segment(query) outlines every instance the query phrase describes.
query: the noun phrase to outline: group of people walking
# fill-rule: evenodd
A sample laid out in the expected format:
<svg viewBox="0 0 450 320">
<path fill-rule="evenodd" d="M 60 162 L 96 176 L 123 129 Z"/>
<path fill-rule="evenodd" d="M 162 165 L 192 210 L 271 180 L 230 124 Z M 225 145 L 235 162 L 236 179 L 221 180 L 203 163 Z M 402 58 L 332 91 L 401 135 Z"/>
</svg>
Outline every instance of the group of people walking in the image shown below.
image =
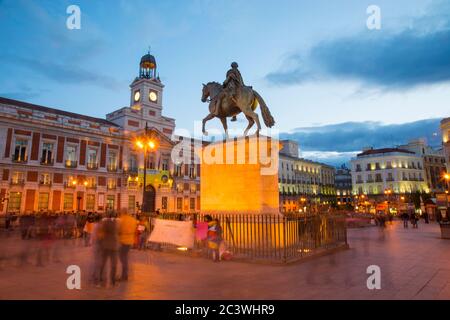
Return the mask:
<svg viewBox="0 0 450 320">
<path fill-rule="evenodd" d="M 88 220 L 83 230 L 85 239 L 85 246 L 92 246 L 92 262 L 90 280 L 94 285 L 103 286 L 107 284 L 106 268 L 108 261 L 110 266 L 109 271 L 109 279 L 112 286 L 116 285 L 117 281 L 128 281 L 129 275 L 129 253 L 132 248 L 141 249 L 145 249 L 149 231 L 149 223 L 147 218 L 136 219 L 128 213 L 126 209 L 122 209 L 118 214 L 114 213 L 110 213 L 102 219 L 98 218 L 92 220 Z M 117 278 L 117 270 L 118 260 L 122 266 L 121 275 Z"/>
</svg>

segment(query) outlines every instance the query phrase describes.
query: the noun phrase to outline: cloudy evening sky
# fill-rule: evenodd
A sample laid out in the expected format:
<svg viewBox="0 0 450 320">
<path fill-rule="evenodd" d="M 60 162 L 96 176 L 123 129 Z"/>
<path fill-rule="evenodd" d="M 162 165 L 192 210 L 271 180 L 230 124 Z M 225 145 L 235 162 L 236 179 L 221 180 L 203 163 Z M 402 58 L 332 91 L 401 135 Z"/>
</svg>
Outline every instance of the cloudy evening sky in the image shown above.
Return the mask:
<svg viewBox="0 0 450 320">
<path fill-rule="evenodd" d="M 0 0 L 0 96 L 21 100 L 99 117 L 129 103 L 129 85 L 137 73 L 139 60 L 150 45 L 156 58 L 161 78 L 165 85 L 164 114 L 176 118 L 177 127 L 193 130 L 195 121 L 201 120 L 206 114 L 207 106 L 200 101 L 202 82 L 222 81 L 231 61 L 238 61 L 245 82 L 253 86 L 265 99 L 277 122 L 276 127 L 288 137 L 298 139 L 303 155 L 332 163 L 343 161 L 368 144 L 378 147 L 403 143 L 412 138 L 425 137 L 434 145 L 439 145 L 439 120 L 450 115 L 450 2 L 425 0 L 339 0 L 335 1 L 263 0 L 202 0 L 180 1 L 173 0 L 131 1 L 20 1 Z M 366 26 L 366 9 L 371 3 L 381 7 L 382 30 L 368 30 Z M 81 30 L 67 30 L 66 25 L 66 7 L 75 3 L 81 7 Z M 210 126 L 220 127 L 219 120 L 212 120 Z M 246 123 L 242 120 L 232 126 L 245 127 Z"/>
</svg>

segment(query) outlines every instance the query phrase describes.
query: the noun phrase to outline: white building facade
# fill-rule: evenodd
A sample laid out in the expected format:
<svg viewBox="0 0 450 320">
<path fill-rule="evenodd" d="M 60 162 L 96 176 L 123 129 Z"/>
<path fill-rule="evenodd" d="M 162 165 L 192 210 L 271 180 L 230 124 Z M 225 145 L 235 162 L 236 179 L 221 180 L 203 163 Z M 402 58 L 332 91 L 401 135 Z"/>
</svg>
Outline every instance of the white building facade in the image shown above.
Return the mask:
<svg viewBox="0 0 450 320">
<path fill-rule="evenodd" d="M 397 148 L 386 148 L 384 149 L 368 149 L 357 155 L 357 157 L 351 160 L 351 169 L 353 192 L 354 195 L 383 195 L 386 190 L 390 190 L 394 194 L 406 194 L 416 192 L 430 192 L 425 177 L 423 158 L 411 151 Z"/>
</svg>

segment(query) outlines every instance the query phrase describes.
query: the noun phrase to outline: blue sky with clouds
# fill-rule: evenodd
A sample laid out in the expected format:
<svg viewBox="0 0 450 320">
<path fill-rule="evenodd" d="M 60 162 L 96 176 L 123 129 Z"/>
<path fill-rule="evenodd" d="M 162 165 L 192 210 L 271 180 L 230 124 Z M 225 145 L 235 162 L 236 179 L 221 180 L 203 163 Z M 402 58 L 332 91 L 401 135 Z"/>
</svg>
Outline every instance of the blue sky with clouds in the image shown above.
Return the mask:
<svg viewBox="0 0 450 320">
<path fill-rule="evenodd" d="M 356 152 L 362 145 L 354 142 L 351 135 L 341 136 L 347 140 L 336 143 L 325 138 L 326 134 L 311 134 L 306 138 L 304 131 L 327 132 L 331 125 L 338 125 L 338 132 L 356 125 L 363 132 L 367 121 L 380 125 L 404 124 L 404 139 L 413 138 L 418 120 L 449 117 L 450 85 L 450 4 L 444 0 L 370 0 L 310 1 L 288 0 L 203 0 L 180 1 L 171 0 L 52 1 L 0 0 L 0 95 L 99 117 L 129 103 L 129 85 L 137 73 L 139 60 L 150 45 L 157 61 L 161 78 L 165 85 L 164 113 L 177 119 L 177 126 L 193 130 L 194 123 L 206 115 L 206 106 L 200 102 L 201 82 L 222 81 L 231 61 L 238 61 L 245 81 L 261 93 L 277 121 L 276 128 L 283 132 L 299 131 L 300 144 L 306 152 Z M 81 30 L 67 30 L 66 25 L 66 7 L 75 3 L 81 7 Z M 381 7 L 382 29 L 377 31 L 366 29 L 367 8 L 371 3 Z M 420 122 L 428 136 L 437 130 L 435 122 Z M 386 139 L 374 137 L 371 141 L 374 145 L 385 143 Z M 245 121 L 239 121 L 232 126 L 245 127 Z M 210 126 L 220 126 L 219 120 L 212 120 Z"/>
</svg>

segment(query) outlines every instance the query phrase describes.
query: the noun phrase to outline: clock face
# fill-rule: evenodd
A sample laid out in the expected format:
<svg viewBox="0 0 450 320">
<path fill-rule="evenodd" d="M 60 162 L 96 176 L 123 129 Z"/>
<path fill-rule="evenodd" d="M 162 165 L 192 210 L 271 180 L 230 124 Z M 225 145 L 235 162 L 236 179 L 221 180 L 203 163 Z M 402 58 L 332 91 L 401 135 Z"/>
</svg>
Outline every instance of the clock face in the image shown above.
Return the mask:
<svg viewBox="0 0 450 320">
<path fill-rule="evenodd" d="M 140 91 L 136 91 L 134 94 L 134 101 L 137 102 L 140 100 Z"/>
<path fill-rule="evenodd" d="M 150 91 L 149 96 L 150 101 L 155 102 L 156 102 L 158 97 L 156 92 L 152 91 Z"/>
</svg>

